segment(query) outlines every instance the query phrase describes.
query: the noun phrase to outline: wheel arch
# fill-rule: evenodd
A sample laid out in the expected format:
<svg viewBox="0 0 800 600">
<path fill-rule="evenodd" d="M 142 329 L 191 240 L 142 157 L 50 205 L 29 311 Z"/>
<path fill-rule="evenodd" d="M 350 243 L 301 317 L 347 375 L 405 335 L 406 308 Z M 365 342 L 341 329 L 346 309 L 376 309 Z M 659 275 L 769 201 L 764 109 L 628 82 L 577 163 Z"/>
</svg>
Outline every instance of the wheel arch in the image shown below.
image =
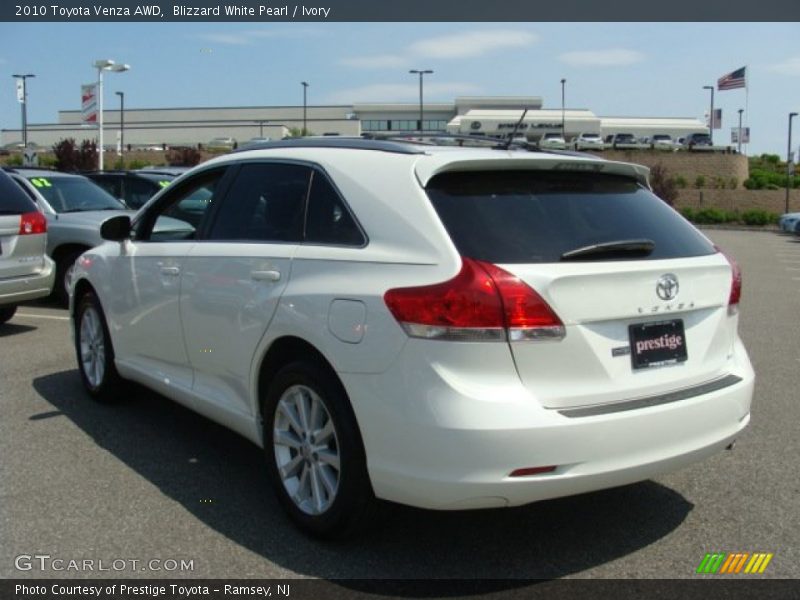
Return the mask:
<svg viewBox="0 0 800 600">
<path fill-rule="evenodd" d="M 257 373 L 256 398 L 259 423 L 259 430 L 263 422 L 263 400 L 271 382 L 280 369 L 289 364 L 299 361 L 311 362 L 329 371 L 349 405 L 363 448 L 363 438 L 360 425 L 345 387 L 331 363 L 322 353 L 319 349 L 309 342 L 299 337 L 287 335 L 278 338 L 273 341 L 261 359 Z"/>
</svg>

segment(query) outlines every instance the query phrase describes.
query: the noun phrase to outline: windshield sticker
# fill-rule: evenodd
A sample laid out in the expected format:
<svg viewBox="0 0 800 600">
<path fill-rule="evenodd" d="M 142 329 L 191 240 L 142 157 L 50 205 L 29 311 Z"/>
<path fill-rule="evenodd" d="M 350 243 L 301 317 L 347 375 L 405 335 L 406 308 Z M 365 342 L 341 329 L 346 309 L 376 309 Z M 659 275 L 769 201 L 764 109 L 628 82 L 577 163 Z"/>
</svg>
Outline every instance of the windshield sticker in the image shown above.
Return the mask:
<svg viewBox="0 0 800 600">
<path fill-rule="evenodd" d="M 166 187 L 170 184 L 170 181 L 162 180 L 157 183 L 163 188 Z"/>
<path fill-rule="evenodd" d="M 52 187 L 51 182 L 46 178 L 40 177 L 35 178 L 31 178 L 30 180 L 33 185 L 38 188 L 47 187 Z"/>
</svg>

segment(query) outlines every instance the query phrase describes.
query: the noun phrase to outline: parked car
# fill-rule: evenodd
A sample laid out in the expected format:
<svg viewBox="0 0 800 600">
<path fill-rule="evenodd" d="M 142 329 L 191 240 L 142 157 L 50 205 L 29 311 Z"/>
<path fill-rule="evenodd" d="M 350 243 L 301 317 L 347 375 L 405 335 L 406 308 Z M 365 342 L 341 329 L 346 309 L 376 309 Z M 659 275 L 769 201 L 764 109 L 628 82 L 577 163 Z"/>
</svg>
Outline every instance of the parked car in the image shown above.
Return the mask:
<svg viewBox="0 0 800 600">
<path fill-rule="evenodd" d="M 40 210 L 19 188 L 5 172 L 0 171 L 0 324 L 6 323 L 15 314 L 18 303 L 49 295 L 54 282 L 55 272 L 54 262 L 45 255 L 47 232 L 47 220 Z"/>
<path fill-rule="evenodd" d="M 268 137 L 254 137 L 243 143 L 240 147 L 245 148 L 272 141 L 272 138 Z"/>
<path fill-rule="evenodd" d="M 800 212 L 796 212 L 794 213 L 786 213 L 782 215 L 779 219 L 778 225 L 780 230 L 784 232 L 794 232 L 796 224 L 800 221 Z"/>
<path fill-rule="evenodd" d="M 686 136 L 682 142 L 682 146 L 687 149 L 699 148 L 703 149 L 712 147 L 712 140 L 708 133 L 691 133 Z"/>
<path fill-rule="evenodd" d="M 85 176 L 35 168 L 6 169 L 9 174 L 44 214 L 48 224 L 47 253 L 56 263 L 56 280 L 52 292 L 53 299 L 65 305 L 68 298 L 68 283 L 74 261 L 84 251 L 102 242 L 99 229 L 102 222 L 114 214 L 133 214 L 124 204 Z"/>
<path fill-rule="evenodd" d="M 647 168 L 585 156 L 357 139 L 297 139 L 212 159 L 163 190 L 134 217 L 119 214 L 102 224 L 104 244 L 85 253 L 76 266 L 70 305 L 79 373 L 89 396 L 113 402 L 135 380 L 231 428 L 264 448 L 267 472 L 280 503 L 298 527 L 318 536 L 342 536 L 367 523 L 377 498 L 424 508 L 447 510 L 512 506 L 629 483 L 695 462 L 731 445 L 748 423 L 755 376 L 737 330 L 742 277 L 737 265 L 647 187 Z M 190 236 L 156 235 L 153 224 L 202 191 L 210 198 Z"/>
<path fill-rule="evenodd" d="M 567 144 L 563 136 L 559 133 L 547 133 L 539 140 L 538 147 L 544 149 L 567 149 Z"/>
<path fill-rule="evenodd" d="M 620 147 L 627 148 L 639 147 L 640 145 L 635 135 L 630 133 L 617 133 L 606 137 L 606 144 L 610 145 L 614 148 Z"/>
<path fill-rule="evenodd" d="M 650 139 L 650 143 L 653 148 L 656 149 L 672 150 L 676 146 L 671 136 L 667 134 L 654 134 Z"/>
<path fill-rule="evenodd" d="M 83 173 L 90 179 L 114 197 L 123 201 L 126 206 L 132 209 L 137 209 L 144 205 L 153 195 L 168 185 L 177 176 L 166 172 L 158 171 L 98 171 Z"/>
<path fill-rule="evenodd" d="M 213 151 L 229 151 L 233 149 L 238 145 L 235 139 L 231 137 L 217 137 L 210 140 L 206 145 L 206 149 Z"/>
<path fill-rule="evenodd" d="M 602 150 L 604 147 L 604 143 L 602 137 L 596 133 L 580 133 L 573 142 L 575 150 Z"/>
</svg>

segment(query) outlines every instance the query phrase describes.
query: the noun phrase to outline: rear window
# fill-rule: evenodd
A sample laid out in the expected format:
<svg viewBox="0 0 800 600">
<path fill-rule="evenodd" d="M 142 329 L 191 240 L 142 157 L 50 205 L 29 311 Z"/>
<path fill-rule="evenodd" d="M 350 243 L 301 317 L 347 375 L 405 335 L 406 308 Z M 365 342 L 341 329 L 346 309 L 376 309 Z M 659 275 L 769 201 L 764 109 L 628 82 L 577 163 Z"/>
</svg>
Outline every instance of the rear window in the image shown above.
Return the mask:
<svg viewBox="0 0 800 600">
<path fill-rule="evenodd" d="M 26 195 L 19 185 L 15 182 L 4 172 L 0 171 L 0 215 L 13 215 L 36 211 L 37 207 Z"/>
<path fill-rule="evenodd" d="M 649 260 L 678 258 L 713 254 L 716 250 L 705 238 L 664 202 L 639 184 L 628 178 L 592 173 L 529 171 L 481 171 L 444 173 L 433 178 L 427 188 L 431 202 L 461 255 L 496 263 L 544 263 L 561 262 L 563 254 L 594 245 L 633 240 L 652 241 L 652 250 L 646 255 L 621 253 L 615 256 L 605 253 L 587 254 L 583 260 Z"/>
</svg>

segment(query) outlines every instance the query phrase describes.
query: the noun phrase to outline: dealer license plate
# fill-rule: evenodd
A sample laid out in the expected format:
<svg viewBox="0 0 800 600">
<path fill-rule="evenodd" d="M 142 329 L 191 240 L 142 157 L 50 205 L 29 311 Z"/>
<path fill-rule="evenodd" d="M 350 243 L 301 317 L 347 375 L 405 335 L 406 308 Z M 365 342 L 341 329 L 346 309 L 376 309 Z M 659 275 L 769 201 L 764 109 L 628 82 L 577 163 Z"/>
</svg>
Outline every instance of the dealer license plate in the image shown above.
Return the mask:
<svg viewBox="0 0 800 600">
<path fill-rule="evenodd" d="M 642 323 L 629 326 L 629 337 L 630 341 L 632 365 L 634 369 L 655 367 L 687 361 L 688 356 L 683 321 L 679 319 L 671 320 L 652 323 Z"/>
</svg>

